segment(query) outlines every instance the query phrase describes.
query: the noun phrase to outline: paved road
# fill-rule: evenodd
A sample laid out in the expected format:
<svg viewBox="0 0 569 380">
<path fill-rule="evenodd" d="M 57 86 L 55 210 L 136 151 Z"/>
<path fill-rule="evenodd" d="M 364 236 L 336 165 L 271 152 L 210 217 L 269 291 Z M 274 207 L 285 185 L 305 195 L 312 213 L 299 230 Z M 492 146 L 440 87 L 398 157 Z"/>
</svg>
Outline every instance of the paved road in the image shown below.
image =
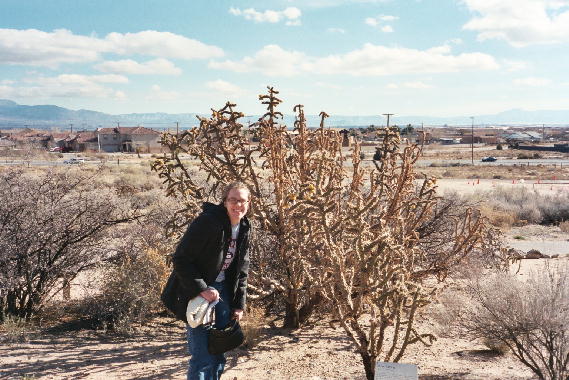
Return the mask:
<svg viewBox="0 0 569 380">
<path fill-rule="evenodd" d="M 85 164 L 86 165 L 95 165 L 100 164 L 103 162 L 98 160 L 94 161 L 84 161 L 83 164 L 64 164 L 63 160 L 59 161 L 35 160 L 0 160 L 0 165 L 19 166 L 17 165 L 30 166 L 76 166 Z"/>
<path fill-rule="evenodd" d="M 521 165 L 526 166 L 539 166 L 537 165 L 552 166 L 569 167 L 569 159 L 499 159 L 494 162 L 483 162 L 480 160 L 475 160 L 473 165 L 482 166 L 498 166 L 502 165 L 507 166 Z M 469 165 L 472 163 L 471 159 L 462 159 L 458 160 L 418 160 L 418 166 L 429 166 L 433 164 L 441 166 L 454 164 Z"/>
</svg>

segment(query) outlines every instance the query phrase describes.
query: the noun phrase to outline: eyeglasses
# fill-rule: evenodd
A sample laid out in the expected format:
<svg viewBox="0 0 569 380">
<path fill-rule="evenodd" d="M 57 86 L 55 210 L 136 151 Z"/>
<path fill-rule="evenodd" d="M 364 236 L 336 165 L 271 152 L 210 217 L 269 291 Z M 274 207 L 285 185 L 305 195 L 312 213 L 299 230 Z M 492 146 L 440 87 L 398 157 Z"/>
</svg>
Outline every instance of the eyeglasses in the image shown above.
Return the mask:
<svg viewBox="0 0 569 380">
<path fill-rule="evenodd" d="M 229 198 L 228 197 L 227 202 L 233 205 L 241 204 L 245 205 L 250 201 L 248 200 L 239 199 L 233 198 Z"/>
</svg>

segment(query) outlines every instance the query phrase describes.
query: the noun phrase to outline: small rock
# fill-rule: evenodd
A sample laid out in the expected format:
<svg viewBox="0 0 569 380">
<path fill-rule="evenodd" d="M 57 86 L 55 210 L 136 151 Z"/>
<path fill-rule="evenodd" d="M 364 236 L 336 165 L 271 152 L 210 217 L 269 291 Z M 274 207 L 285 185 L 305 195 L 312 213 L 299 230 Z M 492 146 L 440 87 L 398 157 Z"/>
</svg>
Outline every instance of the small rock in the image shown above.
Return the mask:
<svg viewBox="0 0 569 380">
<path fill-rule="evenodd" d="M 543 254 L 540 251 L 533 249 L 529 251 L 528 251 L 525 256 L 526 259 L 536 259 L 543 258 Z"/>
</svg>

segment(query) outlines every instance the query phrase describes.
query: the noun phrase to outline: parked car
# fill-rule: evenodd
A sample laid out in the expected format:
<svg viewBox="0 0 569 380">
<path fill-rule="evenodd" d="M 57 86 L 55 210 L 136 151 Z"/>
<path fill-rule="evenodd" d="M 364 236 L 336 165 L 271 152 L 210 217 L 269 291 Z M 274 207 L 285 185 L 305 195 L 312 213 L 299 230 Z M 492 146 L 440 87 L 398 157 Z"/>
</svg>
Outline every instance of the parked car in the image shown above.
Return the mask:
<svg viewBox="0 0 569 380">
<path fill-rule="evenodd" d="M 63 161 L 65 165 L 66 164 L 80 164 L 84 163 L 85 160 L 82 158 L 77 158 L 73 157 Z"/>
<path fill-rule="evenodd" d="M 63 152 L 63 148 L 61 147 L 54 147 L 50 149 L 49 148 L 49 152 Z"/>
<path fill-rule="evenodd" d="M 480 161 L 485 162 L 493 162 L 497 161 L 497 158 L 490 156 L 489 157 L 485 157 Z"/>
</svg>

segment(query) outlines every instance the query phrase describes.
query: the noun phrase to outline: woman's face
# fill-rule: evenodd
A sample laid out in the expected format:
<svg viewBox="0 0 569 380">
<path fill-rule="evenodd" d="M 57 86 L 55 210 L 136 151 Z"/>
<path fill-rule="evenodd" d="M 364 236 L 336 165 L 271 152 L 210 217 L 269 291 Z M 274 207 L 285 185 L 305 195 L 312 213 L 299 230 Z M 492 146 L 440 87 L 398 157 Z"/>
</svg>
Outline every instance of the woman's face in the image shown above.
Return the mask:
<svg viewBox="0 0 569 380">
<path fill-rule="evenodd" d="M 232 225 L 238 224 L 241 219 L 245 216 L 248 210 L 249 204 L 249 192 L 245 189 L 235 188 L 230 190 L 226 199 L 224 203 L 225 206 Z"/>
</svg>

